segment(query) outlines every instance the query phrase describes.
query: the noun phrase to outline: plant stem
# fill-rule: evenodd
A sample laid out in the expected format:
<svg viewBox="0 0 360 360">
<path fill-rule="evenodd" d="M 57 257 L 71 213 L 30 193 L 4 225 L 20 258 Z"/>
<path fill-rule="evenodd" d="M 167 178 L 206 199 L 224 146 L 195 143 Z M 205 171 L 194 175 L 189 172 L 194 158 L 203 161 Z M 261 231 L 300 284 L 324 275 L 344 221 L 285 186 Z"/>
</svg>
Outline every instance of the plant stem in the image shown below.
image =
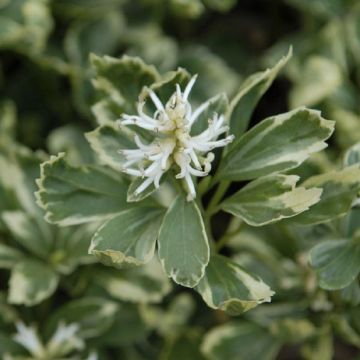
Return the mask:
<svg viewBox="0 0 360 360">
<path fill-rule="evenodd" d="M 218 252 L 225 246 L 229 239 L 230 239 L 240 231 L 244 223 L 245 222 L 240 222 L 238 226 L 233 230 L 224 234 L 216 244 L 215 247 L 216 252 Z"/>
<path fill-rule="evenodd" d="M 218 211 L 218 206 L 217 206 L 226 192 L 229 187 L 231 183 L 228 181 L 221 181 L 219 185 L 208 206 L 206 212 L 207 215 L 210 216 L 214 214 Z"/>
</svg>

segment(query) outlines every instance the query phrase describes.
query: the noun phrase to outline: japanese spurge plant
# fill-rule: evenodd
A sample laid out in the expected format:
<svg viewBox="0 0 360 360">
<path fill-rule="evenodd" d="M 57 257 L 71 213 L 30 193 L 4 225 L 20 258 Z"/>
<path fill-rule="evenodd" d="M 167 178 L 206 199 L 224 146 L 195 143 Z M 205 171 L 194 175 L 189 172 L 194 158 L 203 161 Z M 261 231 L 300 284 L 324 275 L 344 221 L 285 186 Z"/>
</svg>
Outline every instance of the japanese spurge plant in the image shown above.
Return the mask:
<svg viewBox="0 0 360 360">
<path fill-rule="evenodd" d="M 326 147 L 325 141 L 333 131 L 333 122 L 323 119 L 319 112 L 302 107 L 280 115 L 268 117 L 245 133 L 257 102 L 290 57 L 290 53 L 272 68 L 249 77 L 230 101 L 225 94 L 217 95 L 205 102 L 192 90 L 191 105 L 189 96 L 196 79 L 182 69 L 162 75 L 138 58 L 124 57 L 120 59 L 92 56 L 91 60 L 96 76 L 93 83 L 98 91 L 99 99 L 93 109 L 100 126 L 85 136 L 99 159 L 96 164 L 75 167 L 67 162 L 63 153 L 43 163 L 37 196 L 39 204 L 46 210 L 46 220 L 63 226 L 98 221 L 102 222 L 92 239 L 89 251 L 105 264 L 118 267 L 140 266 L 153 260 L 156 247 L 163 271 L 178 284 L 196 289 L 210 307 L 222 309 L 232 314 L 238 314 L 270 299 L 273 293 L 261 279 L 249 273 L 237 262 L 217 253 L 225 242 L 244 223 L 253 226 L 261 226 L 295 216 L 321 204 L 322 187 L 311 186 L 295 187 L 300 177 L 285 173 L 299 166 L 312 154 Z M 224 227 L 222 238 L 214 238 L 211 229 L 213 214 L 225 212 L 240 220 L 228 228 Z M 227 196 L 230 185 L 233 195 Z M 197 177 L 204 177 L 199 183 Z"/>
</svg>

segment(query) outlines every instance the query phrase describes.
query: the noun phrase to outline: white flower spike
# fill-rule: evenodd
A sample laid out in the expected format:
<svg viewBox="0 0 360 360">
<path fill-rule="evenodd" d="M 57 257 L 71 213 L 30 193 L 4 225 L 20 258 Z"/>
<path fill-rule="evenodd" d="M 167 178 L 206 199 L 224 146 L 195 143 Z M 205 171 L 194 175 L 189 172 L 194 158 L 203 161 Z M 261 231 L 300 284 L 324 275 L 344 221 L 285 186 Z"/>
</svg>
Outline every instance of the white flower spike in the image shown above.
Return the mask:
<svg viewBox="0 0 360 360">
<path fill-rule="evenodd" d="M 125 114 L 118 121 L 120 125 L 134 125 L 147 130 L 153 131 L 157 137 L 151 144 L 144 144 L 137 134 L 135 140 L 138 149 L 118 150 L 126 159 L 123 165 L 123 171 L 130 175 L 145 179 L 136 190 L 135 194 L 140 194 L 153 183 L 158 189 L 162 176 L 173 166 L 177 167 L 179 171 L 175 178 L 184 179 L 188 190 L 188 201 L 196 198 L 196 192 L 192 177 L 202 177 L 208 175 L 211 170 L 211 164 L 214 159 L 214 154 L 210 151 L 218 147 L 223 147 L 233 141 L 234 136 L 230 135 L 217 141 L 219 136 L 228 131 L 228 126 L 224 125 L 224 116 L 215 113 L 208 121 L 209 127 L 197 136 L 190 135 L 192 126 L 209 105 L 209 100 L 193 111 L 188 100 L 191 90 L 196 80 L 197 74 L 191 78 L 183 92 L 178 83 L 174 93 L 164 106 L 153 90 L 147 89 L 149 95 L 157 110 L 152 117 L 144 113 L 143 109 L 145 104 L 143 100 L 139 101 L 137 108 L 138 115 L 129 115 Z"/>
<path fill-rule="evenodd" d="M 16 342 L 20 344 L 34 356 L 41 356 L 45 353 L 45 349 L 41 341 L 35 328 L 26 326 L 24 323 L 20 321 L 16 323 L 17 332 L 13 338 Z"/>
</svg>

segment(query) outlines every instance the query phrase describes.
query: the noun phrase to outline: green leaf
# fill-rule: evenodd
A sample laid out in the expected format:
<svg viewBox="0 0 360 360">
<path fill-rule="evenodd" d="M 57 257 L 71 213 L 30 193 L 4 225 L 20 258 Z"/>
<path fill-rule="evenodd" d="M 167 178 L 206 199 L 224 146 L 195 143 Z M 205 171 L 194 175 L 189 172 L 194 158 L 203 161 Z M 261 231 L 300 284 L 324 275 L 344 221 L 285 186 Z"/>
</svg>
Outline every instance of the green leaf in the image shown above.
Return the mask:
<svg viewBox="0 0 360 360">
<path fill-rule="evenodd" d="M 223 58 L 210 51 L 208 47 L 197 45 L 190 45 L 186 47 L 182 46 L 179 52 L 179 64 L 188 70 L 191 74 L 198 74 L 201 81 L 198 81 L 191 92 L 191 102 L 198 104 L 222 92 L 229 94 L 233 94 L 238 87 L 240 79 L 239 73 L 229 66 Z"/>
<path fill-rule="evenodd" d="M 0 48 L 9 48 L 30 55 L 36 55 L 42 52 L 45 46 L 49 34 L 53 26 L 53 21 L 51 17 L 48 1 L 19 0 L 17 1 L 10 1 L 6 4 L 2 5 L 0 21 L 1 36 L 0 37 Z"/>
<path fill-rule="evenodd" d="M 305 360 L 332 360 L 334 357 L 333 342 L 333 338 L 330 329 L 321 329 L 313 338 L 309 340 L 303 345 L 301 349 L 301 353 Z"/>
<path fill-rule="evenodd" d="M 187 202 L 185 193 L 181 193 L 176 198 L 168 210 L 161 225 L 158 242 L 159 252 L 159 257 L 166 273 L 177 283 L 183 286 L 190 287 L 195 287 L 203 276 L 209 260 L 209 247 L 206 233 L 200 210 L 194 201 Z"/>
<path fill-rule="evenodd" d="M 291 220 L 296 223 L 306 225 L 311 224 L 315 224 L 331 220 L 345 215 L 350 210 L 352 203 L 360 189 L 360 166 L 357 164 L 338 171 L 331 172 L 309 178 L 301 185 L 307 188 L 319 187 L 323 189 L 321 200 L 307 211 Z"/>
<path fill-rule="evenodd" d="M 336 126 L 336 142 L 340 148 L 347 149 L 350 145 L 354 145 L 360 141 L 360 129 L 359 125 L 360 121 L 360 115 L 355 112 L 341 108 L 342 107 L 336 106 L 332 112 L 332 118 L 337 119 Z M 331 99 L 329 103 L 332 103 Z"/>
<path fill-rule="evenodd" d="M 86 21 L 77 19 L 69 26 L 66 35 L 64 45 L 66 53 L 71 62 L 77 65 L 84 67 L 88 66 L 88 55 L 92 52 L 98 55 L 109 54 L 113 54 L 119 44 L 120 38 L 124 31 L 125 24 L 123 16 L 121 12 L 109 12 L 100 17 L 97 16 Z"/>
<path fill-rule="evenodd" d="M 40 152 L 32 152 L 27 148 L 20 146 L 16 146 L 10 154 L 9 158 L 7 159 L 11 184 L 14 188 L 17 199 L 20 205 L 27 213 L 38 220 L 43 219 L 43 212 L 36 204 L 34 193 L 37 189 L 35 179 L 39 176 L 40 170 L 39 165 L 45 158 L 44 154 Z M 15 178 L 11 178 L 12 175 Z"/>
<path fill-rule="evenodd" d="M 91 109 L 99 125 L 104 125 L 113 123 L 119 119 L 119 115 L 123 113 L 125 109 L 124 106 L 119 105 L 115 102 L 109 98 L 104 98 L 93 105 Z"/>
<path fill-rule="evenodd" d="M 274 321 L 270 325 L 270 331 L 276 338 L 281 339 L 283 343 L 290 344 L 299 344 L 312 337 L 317 334 L 317 330 L 311 321 L 307 319 L 303 318 L 295 317 L 297 318 L 287 318 Z"/>
<path fill-rule="evenodd" d="M 360 244 L 349 240 L 329 240 L 321 243 L 313 248 L 310 253 L 310 263 L 314 268 L 318 275 L 320 287 L 327 290 L 333 290 L 342 289 L 351 284 L 359 274 L 360 270 Z"/>
<path fill-rule="evenodd" d="M 0 134 L 1 144 L 7 144 L 15 139 L 16 119 L 16 109 L 15 104 L 9 100 L 5 100 L 0 103 Z"/>
<path fill-rule="evenodd" d="M 342 289 L 341 293 L 341 297 L 343 301 L 348 303 L 355 307 L 359 305 L 360 305 L 360 287 L 359 280 L 355 279 L 352 283 L 343 289 Z"/>
<path fill-rule="evenodd" d="M 341 69 L 339 67 L 335 62 L 324 57 L 316 56 L 312 56 L 307 59 L 298 81 L 295 85 L 290 96 L 290 107 L 307 106 L 312 106 L 318 103 L 333 93 L 341 85 L 342 79 Z"/>
<path fill-rule="evenodd" d="M 206 334 L 202 346 L 202 351 L 210 360 L 252 360 L 256 359 L 267 360 L 272 360 L 276 358 L 281 346 L 281 342 L 273 336 L 266 330 L 255 324 L 243 321 L 231 322 L 214 328 Z"/>
<path fill-rule="evenodd" d="M 238 315 L 255 307 L 264 302 L 270 302 L 271 297 L 274 293 L 262 280 L 246 272 L 241 266 L 221 255 L 213 255 L 207 268 L 204 276 L 199 283 L 196 289 L 208 306 L 214 309 L 219 309 L 224 311 L 231 315 Z"/>
<path fill-rule="evenodd" d="M 12 271 L 9 283 L 9 295 L 8 299 L 9 303 L 13 304 L 31 306 L 38 304 L 53 294 L 57 287 L 59 279 L 58 276 L 49 266 L 42 262 L 35 260 L 23 260 L 14 267 Z"/>
<path fill-rule="evenodd" d="M 221 12 L 226 12 L 230 10 L 236 4 L 236 0 L 204 0 L 205 5 L 210 8 Z"/>
<path fill-rule="evenodd" d="M 241 218 L 250 225 L 255 226 L 262 226 L 286 218 L 294 216 L 309 209 L 309 207 L 315 204 L 319 201 L 322 190 L 317 188 L 313 188 L 308 190 L 302 187 L 295 188 L 296 183 L 300 177 L 293 175 L 285 175 L 277 174 L 259 178 L 248 184 L 235 194 L 223 202 L 221 206 L 223 210 Z"/>
<path fill-rule="evenodd" d="M 175 38 L 171 37 L 166 33 L 162 29 L 157 21 L 140 21 L 128 28 L 126 43 L 131 46 L 126 48 L 127 54 L 138 56 L 148 63 L 153 65 L 162 71 L 167 71 L 175 68 L 178 64 L 179 47 Z M 170 10 L 168 6 L 166 8 Z"/>
<path fill-rule="evenodd" d="M 158 320 L 156 326 L 157 331 L 164 337 L 168 337 L 169 335 L 173 336 L 182 333 L 186 328 L 189 321 L 192 315 L 194 314 L 196 305 L 194 299 L 191 294 L 182 292 L 173 299 L 168 308 L 162 315 Z"/>
<path fill-rule="evenodd" d="M 10 334 L 5 333 L 1 331 L 0 334 L 0 356 L 4 359 L 10 359 L 5 357 L 5 355 L 13 354 L 17 354 L 22 352 L 22 347 L 14 341 Z"/>
<path fill-rule="evenodd" d="M 111 296 L 117 299 L 137 303 L 158 303 L 168 294 L 171 289 L 169 280 L 164 273 L 158 261 L 154 260 L 143 266 L 136 268 L 120 271 L 114 269 L 110 269 L 95 276 L 100 286 L 104 288 Z"/>
<path fill-rule="evenodd" d="M 157 81 L 152 84 L 147 88 L 147 87 L 142 90 L 139 97 L 144 99 L 149 96 L 149 89 L 150 89 L 157 93 L 160 100 L 164 103 L 168 101 L 176 89 L 176 84 L 179 84 L 181 88 L 185 87 L 190 79 L 191 76 L 188 71 L 180 67 L 175 71 L 170 71 L 166 73 Z"/>
<path fill-rule="evenodd" d="M 48 148 L 51 154 L 57 154 L 61 152 L 65 152 L 67 157 L 67 161 L 73 165 L 77 165 L 90 164 L 94 162 L 94 155 L 81 129 L 73 125 L 68 125 L 57 128 L 51 132 L 47 140 Z"/>
<path fill-rule="evenodd" d="M 79 324 L 80 328 L 78 335 L 83 338 L 95 338 L 97 337 L 109 329 L 113 322 L 115 316 L 119 309 L 119 305 L 112 301 L 98 297 L 85 297 L 68 302 L 54 313 L 53 313 L 46 325 L 46 329 L 49 334 L 53 333 L 60 321 L 68 324 L 73 323 Z"/>
<path fill-rule="evenodd" d="M 92 53 L 90 58 L 92 66 L 96 73 L 96 77 L 93 83 L 96 89 L 102 91 L 107 96 L 120 105 L 126 105 L 129 111 L 135 111 L 135 104 L 141 91 L 144 86 L 148 86 L 159 79 L 160 77 L 156 69 L 152 66 L 145 64 L 139 57 L 130 57 L 125 55 L 120 59 L 107 56 L 100 57 Z"/>
<path fill-rule="evenodd" d="M 358 143 L 354 145 L 346 151 L 344 159 L 344 165 L 345 167 L 353 165 L 358 164 L 360 163 L 360 143 Z"/>
<path fill-rule="evenodd" d="M 124 156 L 119 153 L 119 150 L 124 149 L 129 149 L 136 148 L 132 139 L 133 135 L 124 127 L 120 127 L 117 125 L 110 123 L 99 127 L 93 131 L 86 134 L 86 138 L 101 161 L 108 165 L 116 170 L 122 170 L 122 165 L 125 160 Z"/>
<path fill-rule="evenodd" d="M 329 138 L 333 131 L 334 127 L 334 122 L 323 119 L 318 111 L 303 108 L 299 108 L 292 111 L 265 119 L 250 130 L 237 140 L 233 147 L 225 156 L 221 163 L 216 176 L 218 180 L 250 180 L 255 178 L 273 173 L 282 172 L 297 167 L 307 159 L 312 153 L 317 152 L 323 149 L 328 145 L 324 141 Z"/>
<path fill-rule="evenodd" d="M 23 254 L 19 251 L 14 248 L 11 247 L 0 243 L 0 268 L 4 268 L 9 269 L 13 268 L 23 257 Z"/>
<path fill-rule="evenodd" d="M 168 334 L 168 338 L 165 344 L 161 354 L 158 360 L 181 360 L 185 359 L 198 360 L 206 360 L 205 355 L 201 354 L 200 349 L 201 333 L 196 329 L 192 329 L 176 336 L 172 336 Z"/>
<path fill-rule="evenodd" d="M 83 223 L 91 221 L 101 220 L 122 211 L 126 210 L 129 206 L 126 201 L 127 185 L 123 179 L 117 174 L 93 166 L 77 167 L 70 166 L 66 161 L 62 152 L 56 156 L 53 156 L 41 165 L 41 177 L 37 182 L 39 190 L 36 194 L 38 200 L 38 204 L 46 210 L 46 219 L 50 222 L 65 226 Z"/>
<path fill-rule="evenodd" d="M 288 54 L 280 59 L 274 67 L 261 72 L 256 73 L 245 79 L 230 103 L 229 109 L 226 115 L 230 127 L 229 132 L 237 137 L 243 134 L 248 127 L 251 117 L 256 106 L 263 95 L 271 85 L 278 74 L 287 63 L 292 56 L 292 48 L 290 48 Z M 230 148 L 233 146 L 231 143 Z"/>
<path fill-rule="evenodd" d="M 92 238 L 89 252 L 97 257 L 99 260 L 108 265 L 141 265 L 148 262 L 154 257 L 155 246 L 164 212 L 163 208 L 147 207 L 143 207 L 140 206 L 124 211 L 112 218 L 100 227 Z"/>
<path fill-rule="evenodd" d="M 350 237 L 357 237 L 357 232 L 359 232 L 360 226 L 360 209 L 359 204 L 355 207 L 353 202 L 353 206 L 350 211 L 344 219 L 345 227 L 343 228 L 344 234 L 345 236 Z M 359 201 L 357 198 L 354 203 L 358 203 Z"/>
<path fill-rule="evenodd" d="M 22 211 L 5 211 L 2 215 L 4 222 L 17 242 L 33 254 L 45 259 L 47 258 L 52 249 L 53 244 L 52 242 L 54 234 L 49 231 L 44 233 L 42 228 L 39 225 L 36 220 L 32 218 Z"/>
<path fill-rule="evenodd" d="M 199 17 L 204 11 L 204 6 L 200 0 L 171 0 L 170 3 L 171 9 L 173 13 L 177 16 L 184 18 L 194 19 Z"/>
<path fill-rule="evenodd" d="M 88 253 L 88 251 L 90 240 L 94 233 L 98 225 L 97 223 L 89 225 L 85 225 L 74 227 L 57 227 L 55 247 L 49 259 L 57 271 L 63 274 L 67 275 L 74 271 L 76 267 L 82 264 L 86 265 L 96 262 L 96 258 Z"/>
<path fill-rule="evenodd" d="M 307 15 L 323 17 L 327 18 L 328 17 L 335 16 L 343 11 L 347 3 L 340 0 L 314 0 L 307 4 L 300 0 L 287 0 L 288 3 L 305 13 Z"/>
<path fill-rule="evenodd" d="M 57 0 L 53 5 L 56 10 L 64 17 L 77 18 L 89 18 L 100 17 L 104 16 L 104 14 L 118 10 L 118 7 L 124 3 L 124 0 Z"/>
<path fill-rule="evenodd" d="M 350 344 L 360 349 L 360 336 L 359 334 L 352 325 L 347 318 L 343 314 L 339 315 L 338 315 L 333 314 L 332 318 L 331 318 L 334 330 L 335 330 L 335 334 L 340 336 L 347 344 Z M 358 318 L 356 311 L 355 313 L 351 315 L 355 315 L 354 321 L 355 319 L 355 322 Z M 357 311 L 357 308 L 353 309 Z"/>
<path fill-rule="evenodd" d="M 101 347 L 108 346 L 115 348 L 122 347 L 127 347 L 145 340 L 151 330 L 152 330 L 143 315 L 148 309 L 148 307 L 142 305 L 138 306 L 130 303 L 123 303 L 119 309 L 118 309 L 113 317 L 113 322 L 110 328 L 101 335 L 96 337 L 93 341 L 95 342 L 95 348 L 98 343 Z"/>
</svg>

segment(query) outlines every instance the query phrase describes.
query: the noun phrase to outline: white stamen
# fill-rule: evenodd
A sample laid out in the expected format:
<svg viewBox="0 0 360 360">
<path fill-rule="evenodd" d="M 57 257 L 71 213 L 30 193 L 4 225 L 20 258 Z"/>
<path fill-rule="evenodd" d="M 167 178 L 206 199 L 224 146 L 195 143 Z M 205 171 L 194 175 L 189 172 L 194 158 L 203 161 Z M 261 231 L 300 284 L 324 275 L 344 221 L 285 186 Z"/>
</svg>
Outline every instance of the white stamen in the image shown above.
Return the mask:
<svg viewBox="0 0 360 360">
<path fill-rule="evenodd" d="M 148 92 L 154 104 L 159 111 L 164 111 L 164 107 L 160 100 L 153 90 L 149 89 L 148 88 Z"/>
<path fill-rule="evenodd" d="M 190 80 L 186 87 L 184 91 L 183 98 L 184 101 L 187 101 L 189 95 L 195 82 L 197 78 L 197 75 L 194 75 Z"/>
<path fill-rule="evenodd" d="M 196 195 L 195 187 L 192 176 L 201 177 L 208 175 L 211 170 L 211 164 L 214 159 L 214 153 L 208 152 L 217 147 L 224 147 L 235 138 L 231 135 L 219 140 L 218 136 L 228 132 L 228 126 L 224 125 L 225 119 L 223 115 L 218 116 L 215 112 L 208 122 L 208 128 L 195 137 L 190 135 L 192 125 L 197 119 L 210 106 L 210 101 L 205 102 L 193 112 L 188 98 L 197 78 L 195 74 L 190 80 L 182 93 L 180 84 L 176 84 L 175 92 L 164 106 L 153 90 L 147 89 L 149 95 L 156 108 L 155 114 L 151 117 L 144 113 L 144 101 L 139 101 L 137 105 L 138 115 L 130 115 L 124 114 L 118 122 L 121 125 L 134 125 L 160 134 L 149 144 L 143 143 L 139 136 L 135 135 L 134 139 L 137 149 L 122 149 L 118 151 L 125 159 L 122 172 L 145 179 L 135 191 L 137 195 L 144 191 L 153 183 L 156 189 L 160 186 L 160 181 L 163 175 L 172 166 L 178 167 L 179 172 L 175 175 L 176 179 L 184 179 L 188 192 L 188 199 L 194 199 Z"/>
</svg>

